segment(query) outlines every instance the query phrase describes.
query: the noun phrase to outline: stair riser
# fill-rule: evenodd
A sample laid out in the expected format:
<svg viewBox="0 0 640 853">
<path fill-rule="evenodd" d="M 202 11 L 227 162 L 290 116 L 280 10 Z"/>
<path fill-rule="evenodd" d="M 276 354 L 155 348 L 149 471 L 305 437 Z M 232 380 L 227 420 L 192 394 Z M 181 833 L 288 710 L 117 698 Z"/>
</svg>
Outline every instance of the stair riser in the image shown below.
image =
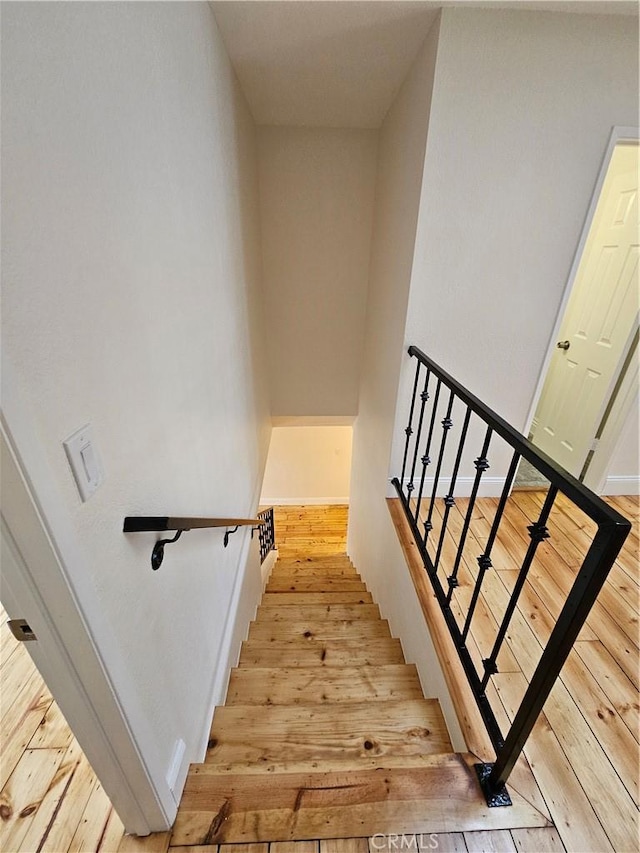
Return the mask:
<svg viewBox="0 0 640 853">
<path fill-rule="evenodd" d="M 423 696 L 415 666 L 348 667 L 336 669 L 334 674 L 327 674 L 317 668 L 291 669 L 247 669 L 239 668 L 232 671 L 225 705 L 285 705 L 300 704 L 307 705 L 419 699 Z"/>
<path fill-rule="evenodd" d="M 297 606 L 293 603 L 279 607 L 272 606 L 266 607 L 259 607 L 256 617 L 257 622 L 269 621 L 273 623 L 297 621 L 336 620 L 352 620 L 356 619 L 371 620 L 377 620 L 381 619 L 378 605 L 353 604 L 305 605 Z"/>
<path fill-rule="evenodd" d="M 366 592 L 366 586 L 361 582 L 348 580 L 320 579 L 299 579 L 293 578 L 281 580 L 280 578 L 274 577 L 268 581 L 266 592 L 310 592 L 325 593 L 323 592 L 359 591 Z"/>
<path fill-rule="evenodd" d="M 372 604 L 373 600 L 370 593 L 359 590 L 357 591 L 329 592 L 309 592 L 305 593 L 279 592 L 274 593 L 266 592 L 262 597 L 261 608 L 293 604 L 297 605 L 318 604 L 325 606 L 329 604 Z"/>
<path fill-rule="evenodd" d="M 268 621 L 253 622 L 250 626 L 248 636 L 248 641 L 274 642 L 296 640 L 303 642 L 321 642 L 325 640 L 345 638 L 351 640 L 383 639 L 391 637 L 387 621 L 380 620 L 376 621 L 360 620 L 343 621 L 339 620 L 327 620 L 323 622 L 284 622 L 272 623 Z"/>
<path fill-rule="evenodd" d="M 404 664 L 404 658 L 399 640 L 375 640 L 358 643 L 353 642 L 349 644 L 339 641 L 331 641 L 313 644 L 277 644 L 243 643 L 239 661 L 239 667 L 306 667 L 313 666 L 330 668 L 348 666 L 375 666 Z"/>
</svg>

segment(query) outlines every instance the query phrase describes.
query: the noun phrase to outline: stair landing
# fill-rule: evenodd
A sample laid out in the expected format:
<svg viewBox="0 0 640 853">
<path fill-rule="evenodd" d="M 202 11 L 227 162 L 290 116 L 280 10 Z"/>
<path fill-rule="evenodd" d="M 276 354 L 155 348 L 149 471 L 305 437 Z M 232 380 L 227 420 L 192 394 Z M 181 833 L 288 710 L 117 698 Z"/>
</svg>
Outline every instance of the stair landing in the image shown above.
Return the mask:
<svg viewBox="0 0 640 853">
<path fill-rule="evenodd" d="M 329 554 L 323 557 L 288 557 L 277 562 L 231 678 L 225 706 L 216 710 L 205 762 L 190 769 L 171 839 L 171 846 L 358 837 L 392 833 L 424 833 L 550 826 L 548 815 L 512 790 L 513 807 L 487 809 L 473 772 L 474 755 L 454 753 L 438 701 L 424 698 L 415 667 L 405 663 L 399 641 L 393 638 L 358 573 L 345 555 Z"/>
</svg>

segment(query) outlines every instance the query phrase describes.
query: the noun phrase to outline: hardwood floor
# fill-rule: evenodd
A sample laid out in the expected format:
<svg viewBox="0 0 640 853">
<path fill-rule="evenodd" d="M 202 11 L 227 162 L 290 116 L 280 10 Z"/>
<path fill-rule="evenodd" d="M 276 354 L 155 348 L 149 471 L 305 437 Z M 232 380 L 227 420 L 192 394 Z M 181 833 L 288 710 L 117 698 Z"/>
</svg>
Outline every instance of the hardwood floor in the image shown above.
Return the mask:
<svg viewBox="0 0 640 853">
<path fill-rule="evenodd" d="M 638 498 L 609 498 L 609 502 L 634 521 L 634 527 L 547 702 L 524 751 L 566 848 L 577 851 L 637 851 L 640 847 L 638 836 L 639 701 L 638 692 L 638 615 L 639 609 Z M 541 543 L 506 638 L 506 648 L 488 696 L 495 701 L 504 721 L 512 720 L 590 542 L 595 526 L 561 496 L 557 501 L 548 523 L 550 538 Z M 471 653 L 477 666 L 489 655 L 499 621 L 529 542 L 526 527 L 536 520 L 542 506 L 543 492 L 514 492 L 506 510 L 506 521 L 492 554 L 493 568 L 485 577 L 477 615 L 470 624 Z M 498 500 L 483 499 L 476 502 L 459 575 L 460 586 L 453 592 L 453 610 L 466 611 L 477 573 L 477 555 L 482 553 Z M 451 565 L 457 538 L 464 521 L 468 502 L 458 498 L 450 516 L 442 550 L 445 565 Z M 443 521 L 438 509 L 433 517 L 433 543 L 438 542 Z"/>
<path fill-rule="evenodd" d="M 407 850 L 472 851 L 563 851 L 637 850 L 638 751 L 640 706 L 638 700 L 638 498 L 615 498 L 610 501 L 635 522 L 634 533 L 623 551 L 525 750 L 557 828 L 456 832 L 409 837 L 329 839 L 287 843 L 190 846 L 171 845 L 170 833 L 159 833 L 142 840 L 122 835 L 122 826 L 24 648 L 10 635 L 2 612 L 0 630 L 0 696 L 2 751 L 0 762 L 0 849 L 8 853 L 27 851 L 102 851 L 109 853 L 181 851 L 187 853 L 370 853 Z M 509 636 L 510 669 L 499 673 L 497 691 L 506 713 L 512 711 L 540 646 L 557 615 L 561 597 L 572 577 L 588 525 L 562 505 L 552 518 L 552 536 L 535 565 Z M 310 506 L 308 518 L 300 508 L 277 509 L 277 533 L 283 555 L 294 556 L 312 544 L 330 555 L 345 550 L 346 508 L 329 507 L 327 541 L 323 541 L 321 508 Z M 520 547 L 517 531 L 521 515 L 528 518 L 540 501 L 537 493 L 514 494 L 513 530 L 496 552 L 504 557 L 483 603 L 489 616 L 513 581 L 514 554 Z M 362 688 L 349 677 L 370 661 L 391 668 L 404 665 L 398 641 L 391 641 L 383 659 L 375 639 L 366 641 L 371 653 L 356 655 L 337 640 L 327 640 L 328 652 L 346 668 L 334 691 L 352 690 L 355 696 Z M 266 593 L 263 606 L 273 608 L 272 620 L 287 621 L 282 607 L 295 603 L 318 607 L 317 593 Z M 249 664 L 230 686 L 231 704 L 244 704 L 257 688 Z M 274 669 L 282 655 L 278 648 L 248 650 L 246 663 Z M 359 589 L 330 593 L 332 607 L 350 607 L 362 598 L 365 608 L 376 608 Z M 268 674 L 265 688 L 272 700 L 290 699 L 286 679 Z M 297 653 L 295 666 L 312 666 L 323 650 L 310 646 Z M 480 535 L 492 505 L 480 502 L 473 528 Z M 394 678 L 378 681 L 376 689 L 387 696 Z M 474 626 L 474 638 L 481 650 L 486 641 Z M 410 676 L 403 676 L 403 689 L 412 690 Z M 349 610 L 335 610 L 338 617 L 350 617 Z M 292 528 L 282 527 L 282 519 L 288 518 Z M 295 531 L 296 513 L 302 527 Z"/>
</svg>

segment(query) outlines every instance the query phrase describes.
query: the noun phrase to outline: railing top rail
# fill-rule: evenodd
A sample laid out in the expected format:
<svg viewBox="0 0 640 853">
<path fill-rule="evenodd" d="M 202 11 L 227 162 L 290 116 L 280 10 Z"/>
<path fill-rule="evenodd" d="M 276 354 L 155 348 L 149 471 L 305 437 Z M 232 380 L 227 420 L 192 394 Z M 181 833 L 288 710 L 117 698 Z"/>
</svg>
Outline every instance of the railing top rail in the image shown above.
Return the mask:
<svg viewBox="0 0 640 853">
<path fill-rule="evenodd" d="M 179 530 L 185 531 L 198 528 L 212 528 L 257 525 L 264 523 L 260 518 L 214 518 L 192 517 L 134 517 L 125 517 L 123 529 L 124 532 L 145 532 Z"/>
<path fill-rule="evenodd" d="M 631 523 L 556 462 L 540 450 L 521 433 L 472 393 L 417 347 L 412 344 L 408 350 L 409 355 L 416 358 L 459 397 L 468 407 L 480 417 L 522 457 L 533 464 L 542 474 L 600 527 L 612 525 L 629 531 Z"/>
</svg>

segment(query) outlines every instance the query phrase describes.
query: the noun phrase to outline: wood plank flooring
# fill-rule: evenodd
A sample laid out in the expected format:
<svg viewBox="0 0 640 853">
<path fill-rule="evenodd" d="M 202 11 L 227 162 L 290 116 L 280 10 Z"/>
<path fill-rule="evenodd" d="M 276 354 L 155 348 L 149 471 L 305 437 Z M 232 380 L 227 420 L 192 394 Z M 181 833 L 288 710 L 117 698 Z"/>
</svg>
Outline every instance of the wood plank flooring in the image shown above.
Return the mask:
<svg viewBox="0 0 640 853">
<path fill-rule="evenodd" d="M 229 845 L 181 846 L 171 842 L 170 833 L 158 833 L 143 839 L 123 835 L 122 826 L 24 648 L 8 632 L 5 613 L 0 611 L 0 732 L 2 751 L 0 762 L 0 847 L 5 853 L 87 851 L 110 853 L 164 853 L 169 850 L 185 853 L 372 853 L 398 851 L 588 851 L 592 853 L 614 847 L 605 831 L 602 847 L 597 847 L 591 832 L 593 815 L 604 831 L 613 819 L 633 828 L 638 815 L 631 807 L 632 778 L 637 779 L 637 747 L 639 728 L 637 645 L 628 634 L 638 613 L 638 498 L 616 498 L 610 500 L 637 525 L 606 586 L 616 593 L 591 619 L 561 676 L 567 695 L 560 695 L 560 707 L 544 714 L 528 747 L 532 766 L 557 827 L 471 831 L 451 826 L 447 832 L 426 835 L 336 839 Z M 557 522 L 564 535 L 555 537 L 554 550 L 561 557 L 557 572 L 552 571 L 553 562 L 533 573 L 526 601 L 522 603 L 524 639 L 518 642 L 513 632 L 509 639 L 514 657 L 525 671 L 531 652 L 553 623 L 567 579 L 566 566 L 576 567 L 576 541 L 585 522 L 567 509 Z M 330 555 L 345 551 L 347 508 L 327 508 L 329 523 L 327 540 L 323 541 L 323 508 L 311 507 L 312 519 L 304 519 L 305 508 L 276 507 L 276 518 L 291 520 L 290 530 L 277 530 L 281 553 L 298 556 L 311 538 Z M 377 640 L 368 642 L 368 651 L 359 655 L 330 640 L 320 648 L 304 647 L 295 653 L 295 667 L 329 666 L 332 659 L 357 670 L 366 665 L 404 666 L 400 643 L 391 639 L 383 659 Z M 577 747 L 587 724 L 586 761 L 591 761 L 591 748 L 601 749 L 618 779 L 627 778 L 626 811 L 615 810 L 607 821 L 598 790 L 607 785 L 608 775 L 599 780 L 573 765 L 586 759 Z M 346 592 L 336 593 L 267 593 L 261 608 L 273 607 L 275 619 L 283 619 L 282 606 L 295 603 L 324 608 L 371 602 L 370 593 Z M 246 691 L 240 672 L 264 664 L 267 669 L 282 666 L 282 649 L 252 648 L 248 642 L 243 649 L 243 666 L 236 671 L 235 689 Z M 512 540 L 496 549 L 505 561 L 497 575 L 501 583 L 487 592 L 489 611 L 513 582 Z M 510 697 L 522 689 L 517 673 L 500 674 L 499 695 L 508 710 Z M 48 780 L 47 790 L 36 800 L 30 780 L 33 775 Z M 539 505 L 539 496 L 528 494 L 534 504 L 516 495 L 521 513 Z M 480 500 L 477 523 L 480 528 L 492 510 Z M 592 811 L 584 830 L 581 826 L 585 805 Z M 578 717 L 583 721 L 571 741 L 569 732 Z M 353 618 L 353 613 L 336 611 L 337 618 Z M 302 515 L 300 535 L 296 533 L 295 518 Z M 636 746 L 630 750 L 627 736 L 621 726 L 631 735 Z M 278 697 L 276 680 L 270 697 Z M 620 616 L 627 631 L 616 621 Z M 595 774 L 603 768 L 598 760 Z"/>
</svg>

